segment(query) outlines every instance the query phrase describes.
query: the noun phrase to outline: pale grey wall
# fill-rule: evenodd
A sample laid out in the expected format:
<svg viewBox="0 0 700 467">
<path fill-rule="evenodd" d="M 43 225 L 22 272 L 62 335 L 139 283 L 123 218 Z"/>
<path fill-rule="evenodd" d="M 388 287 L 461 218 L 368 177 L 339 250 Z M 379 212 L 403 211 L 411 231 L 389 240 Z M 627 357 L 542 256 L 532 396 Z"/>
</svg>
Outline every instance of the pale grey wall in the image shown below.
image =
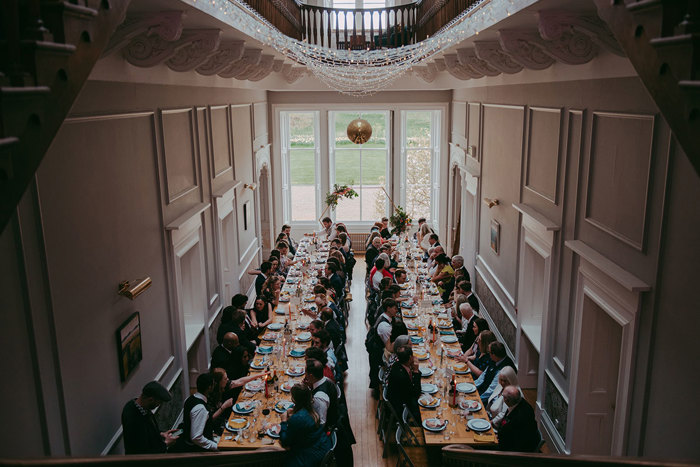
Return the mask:
<svg viewBox="0 0 700 467">
<path fill-rule="evenodd" d="M 511 353 L 516 354 L 517 301 L 509 304 L 505 292 L 516 300 L 519 232 L 519 215 L 511 205 L 514 201 L 528 204 L 562 227 L 555 237 L 554 286 L 554 311 L 545 324 L 545 359 L 548 385 L 546 405 L 562 424 L 560 434 L 566 435 L 566 399 L 571 391 L 572 331 L 577 256 L 564 246 L 564 240 L 581 240 L 652 287 L 643 296 L 637 319 L 630 400 L 631 404 L 626 452 L 630 455 L 654 455 L 659 457 L 700 458 L 693 430 L 694 416 L 675 417 L 668 404 L 673 400 L 682 402 L 684 414 L 699 412 L 691 394 L 699 380 L 678 355 L 699 355 L 690 341 L 698 329 L 698 298 L 692 291 L 692 265 L 697 263 L 698 248 L 691 238 L 700 226 L 698 208 L 687 200 L 697 198 L 698 176 L 682 155 L 672 151 L 671 133 L 637 77 L 542 84 L 499 86 L 455 90 L 453 98 L 453 130 L 468 140 L 481 164 L 480 196 L 501 199 L 501 205 L 489 210 L 481 200 L 479 260 L 494 287 L 484 299 L 494 307 L 494 321 L 510 329 L 501 330 L 505 339 L 512 340 Z M 488 235 L 491 218 L 501 223 L 501 252 L 497 256 L 490 251 Z M 662 422 L 669 424 L 660 436 L 656 423 Z M 671 157 L 674 161 L 667 177 L 667 166 Z"/>
<path fill-rule="evenodd" d="M 160 416 L 164 424 L 172 423 L 187 392 L 187 378 L 191 371 L 206 371 L 212 334 L 226 300 L 221 296 L 220 243 L 214 191 L 236 180 L 251 184 L 256 176 L 253 140 L 266 145 L 266 96 L 264 91 L 88 82 L 41 164 L 36 177 L 36 203 L 31 190 L 20 206 L 20 224 L 13 222 L 0 236 L 0 251 L 3 273 L 0 336 L 7 358 L 3 359 L 2 395 L 9 400 L 2 436 L 2 456 L 15 457 L 69 454 L 75 456 L 99 455 L 104 449 L 120 453 L 120 414 L 124 402 L 138 394 L 144 384 L 158 376 L 178 397 Z M 164 227 L 203 202 L 212 204 L 201 212 L 205 295 L 200 307 L 205 326 L 198 342 L 197 368 L 188 368 L 181 320 L 174 305 L 175 283 L 170 235 Z M 241 187 L 235 189 L 234 228 L 228 241 L 233 247 L 234 270 L 238 273 L 258 263 L 259 240 L 255 194 Z M 143 359 L 126 382 L 120 382 L 115 331 L 134 311 L 140 311 Z M 133 301 L 116 295 L 121 280 L 131 280 L 149 275 L 154 285 Z M 238 275 L 231 293 L 247 289 L 252 277 L 244 273 L 239 285 Z M 250 202 L 249 230 L 242 227 L 242 203 Z M 261 121 L 254 125 L 254 104 L 258 103 Z"/>
</svg>

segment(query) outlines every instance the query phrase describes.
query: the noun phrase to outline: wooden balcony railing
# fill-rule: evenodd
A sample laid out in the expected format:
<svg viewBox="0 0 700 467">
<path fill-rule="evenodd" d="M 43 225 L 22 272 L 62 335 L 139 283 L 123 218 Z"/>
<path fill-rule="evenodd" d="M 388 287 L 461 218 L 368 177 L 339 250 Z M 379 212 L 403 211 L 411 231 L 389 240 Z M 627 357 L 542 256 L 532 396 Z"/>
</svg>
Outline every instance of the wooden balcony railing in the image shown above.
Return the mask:
<svg viewBox="0 0 700 467">
<path fill-rule="evenodd" d="M 298 40 L 304 40 L 311 44 L 337 49 L 352 49 L 357 50 L 370 49 L 393 48 L 415 43 L 433 35 L 478 0 L 418 0 L 412 3 L 391 7 L 367 9 L 348 9 L 330 8 L 302 3 L 298 0 L 245 0 L 249 5 L 283 33 Z"/>
<path fill-rule="evenodd" d="M 384 8 L 364 9 L 347 9 L 329 8 L 303 4 L 301 8 L 302 22 L 303 27 L 302 38 L 309 43 L 336 49 L 352 49 L 356 50 L 397 47 L 415 43 L 417 20 L 417 2 L 405 5 Z"/>
<path fill-rule="evenodd" d="M 302 40 L 301 4 L 296 0 L 245 0 L 245 2 L 284 34 L 298 40 Z"/>
</svg>

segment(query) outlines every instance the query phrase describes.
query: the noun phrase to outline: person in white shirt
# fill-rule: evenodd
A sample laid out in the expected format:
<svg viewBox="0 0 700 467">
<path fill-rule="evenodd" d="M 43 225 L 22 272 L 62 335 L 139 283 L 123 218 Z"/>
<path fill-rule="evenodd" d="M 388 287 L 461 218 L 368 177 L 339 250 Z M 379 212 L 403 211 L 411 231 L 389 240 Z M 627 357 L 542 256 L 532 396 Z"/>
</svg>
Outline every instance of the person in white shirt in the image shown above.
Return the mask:
<svg viewBox="0 0 700 467">
<path fill-rule="evenodd" d="M 197 392 L 185 400 L 184 407 L 183 436 L 186 451 L 217 451 L 217 444 L 213 439 L 213 428 L 206 405 L 208 396 L 214 388 L 213 376 L 209 373 L 201 373 L 197 379 Z"/>
<path fill-rule="evenodd" d="M 378 319 L 379 323 L 377 327 L 377 333 L 384 343 L 386 345 L 390 338 L 391 334 L 393 321 L 398 312 L 398 304 L 393 298 L 387 298 L 382 303 L 383 312 Z"/>
<path fill-rule="evenodd" d="M 487 411 L 491 421 L 494 431 L 497 431 L 503 418 L 506 414 L 508 407 L 504 401 L 503 396 L 503 388 L 510 386 L 515 386 L 522 392 L 518 385 L 517 375 L 512 367 L 506 366 L 499 372 L 498 379 L 498 384 L 489 398 L 487 404 Z"/>
<path fill-rule="evenodd" d="M 385 260 L 380 257 L 375 262 L 376 271 L 372 274 L 371 280 L 372 288 L 376 291 L 380 291 L 380 282 L 385 276 L 383 272 L 385 264 Z"/>
</svg>

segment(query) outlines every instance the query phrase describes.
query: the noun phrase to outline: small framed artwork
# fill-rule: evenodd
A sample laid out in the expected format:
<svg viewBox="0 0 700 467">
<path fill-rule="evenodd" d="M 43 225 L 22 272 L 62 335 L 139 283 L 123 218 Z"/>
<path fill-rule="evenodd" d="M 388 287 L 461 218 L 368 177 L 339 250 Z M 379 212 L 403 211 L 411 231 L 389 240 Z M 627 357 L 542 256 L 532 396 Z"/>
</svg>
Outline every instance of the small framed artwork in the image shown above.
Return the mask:
<svg viewBox="0 0 700 467">
<path fill-rule="evenodd" d="M 248 231 L 249 219 L 250 205 L 250 201 L 246 201 L 243 205 L 243 216 L 244 230 Z"/>
<path fill-rule="evenodd" d="M 491 220 L 490 239 L 490 246 L 494 253 L 498 255 L 500 251 L 500 224 L 495 220 Z"/>
<path fill-rule="evenodd" d="M 118 351 L 120 375 L 122 382 L 126 381 L 142 359 L 142 348 L 140 328 L 140 317 L 138 312 L 135 312 L 120 326 L 116 332 Z"/>
</svg>

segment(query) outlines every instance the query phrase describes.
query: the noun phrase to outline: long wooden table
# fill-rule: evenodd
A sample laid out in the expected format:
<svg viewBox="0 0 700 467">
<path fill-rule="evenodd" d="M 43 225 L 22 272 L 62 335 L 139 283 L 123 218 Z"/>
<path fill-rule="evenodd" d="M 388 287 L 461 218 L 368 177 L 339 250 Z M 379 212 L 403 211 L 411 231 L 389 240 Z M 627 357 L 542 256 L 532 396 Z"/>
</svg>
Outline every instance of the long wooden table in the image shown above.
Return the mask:
<svg viewBox="0 0 700 467">
<path fill-rule="evenodd" d="M 283 384 L 288 383 L 290 386 L 303 380 L 304 376 L 291 377 L 285 374 L 286 369 L 294 367 L 305 368 L 305 356 L 293 357 L 289 355 L 291 349 L 305 350 L 311 342 L 297 342 L 296 337 L 303 332 L 309 332 L 306 328 L 312 319 L 300 311 L 306 306 L 312 306 L 310 290 L 315 282 L 313 275 L 300 275 L 302 268 L 296 265 L 291 268 L 282 290 L 282 299 L 273 313 L 273 322 L 283 324 L 287 321 L 292 332 L 285 337 L 284 330 L 273 331 L 269 329 L 264 333 L 260 347 L 271 345 L 275 347 L 271 354 L 263 355 L 256 352 L 255 357 L 251 363 L 251 374 L 266 372 L 268 367 L 261 369 L 252 369 L 253 364 L 260 362 L 264 357 L 269 364 L 269 372 L 275 372 L 278 378 L 277 389 L 269 382 L 268 391 L 269 397 L 265 398 L 265 391 L 251 392 L 243 389 L 236 403 L 254 401 L 258 405 L 251 414 L 239 414 L 232 411 L 229 421 L 238 418 L 247 419 L 250 425 L 247 439 L 235 432 L 225 429 L 218 443 L 218 450 L 228 450 L 251 449 L 273 446 L 280 446 L 279 440 L 266 434 L 258 438 L 258 433 L 271 425 L 280 423 L 280 414 L 273 409 L 278 401 L 291 401 L 290 393 L 282 390 Z M 301 241 L 295 259 L 310 259 L 309 269 L 311 273 L 325 267 L 328 256 L 326 243 L 322 244 L 319 251 L 312 255 L 307 255 L 311 240 L 306 238 Z M 307 294 L 295 299 L 295 295 L 299 287 Z M 266 417 L 262 413 L 263 408 L 271 412 Z M 266 340 L 273 337 L 278 337 L 274 340 Z"/>
<path fill-rule="evenodd" d="M 419 354 L 424 350 L 428 358 L 418 361 L 420 367 L 428 366 L 436 370 L 432 376 L 420 378 L 422 383 L 431 383 L 443 388 L 449 384 L 448 376 L 443 374 L 458 361 L 447 355 L 461 353 L 460 343 L 443 343 L 441 337 L 447 335 L 456 335 L 452 327 L 450 315 L 445 316 L 445 312 L 434 283 L 425 288 L 425 296 L 411 309 L 401 308 L 404 321 L 409 329 L 410 336 L 423 338 L 424 343 L 413 343 L 414 355 Z M 440 410 L 440 419 L 449 421 L 447 426 L 441 433 L 423 429 L 426 446 L 438 446 L 458 443 L 476 446 L 488 446 L 498 442 L 492 427 L 487 431 L 479 433 L 467 428 L 467 419 L 478 418 L 490 421 L 484 403 L 479 411 L 467 413 L 458 407 L 454 408 L 449 406 L 449 396 L 446 390 L 442 390 L 433 396 L 440 399 L 440 405 L 435 408 L 420 408 L 422 419 L 435 418 Z M 457 400 L 473 400 L 482 403 L 478 391 L 468 394 L 458 393 Z M 472 374 L 456 374 L 456 383 L 473 383 Z M 413 282 L 409 288 L 404 291 L 404 295 L 416 294 L 416 286 Z M 426 273 L 423 267 L 414 269 L 414 275 L 426 277 Z M 446 327 L 437 328 L 440 315 Z M 435 329 L 434 333 L 428 330 L 431 321 Z M 449 319 L 449 327 L 446 326 Z"/>
</svg>

